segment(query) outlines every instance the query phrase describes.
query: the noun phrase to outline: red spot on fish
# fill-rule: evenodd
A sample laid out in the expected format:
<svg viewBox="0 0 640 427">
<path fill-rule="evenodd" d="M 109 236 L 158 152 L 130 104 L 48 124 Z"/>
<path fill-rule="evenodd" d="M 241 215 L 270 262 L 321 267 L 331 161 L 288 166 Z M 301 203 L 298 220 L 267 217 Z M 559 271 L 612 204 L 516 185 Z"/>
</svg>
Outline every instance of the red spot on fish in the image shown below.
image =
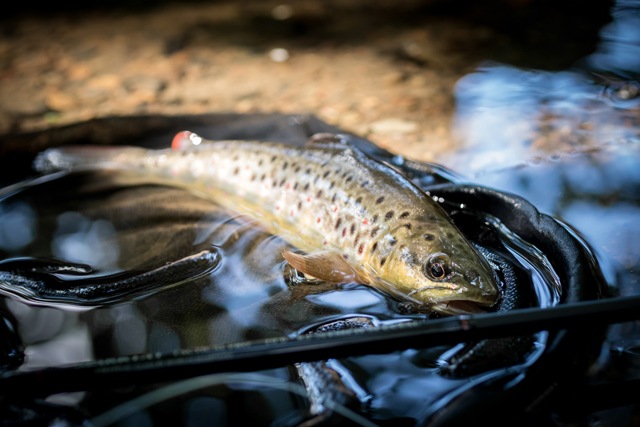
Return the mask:
<svg viewBox="0 0 640 427">
<path fill-rule="evenodd" d="M 309 197 L 311 196 L 307 197 L 306 201 L 309 202 L 311 201 L 311 197 Z"/>
<path fill-rule="evenodd" d="M 321 222 L 321 218 L 319 216 L 316 220 L 317 223 L 320 223 Z"/>
<path fill-rule="evenodd" d="M 361 255 L 363 253 L 364 245 L 365 244 L 361 243 L 358 248 L 358 254 Z"/>
<path fill-rule="evenodd" d="M 338 206 L 334 206 L 333 209 L 334 212 L 337 212 L 338 210 Z"/>
<path fill-rule="evenodd" d="M 368 223 L 368 219 L 364 219 L 362 223 L 364 224 L 362 225 L 367 225 Z"/>
<path fill-rule="evenodd" d="M 291 188 L 291 184 L 290 183 L 286 183 L 285 188 L 287 190 L 289 190 Z"/>
<path fill-rule="evenodd" d="M 173 139 L 170 147 L 174 150 L 178 150 L 182 149 L 191 144 L 190 136 L 193 134 L 189 131 L 183 131 L 176 134 Z"/>
<path fill-rule="evenodd" d="M 278 205 L 276 205 L 275 208 L 278 212 L 280 210 L 280 206 Z"/>
</svg>

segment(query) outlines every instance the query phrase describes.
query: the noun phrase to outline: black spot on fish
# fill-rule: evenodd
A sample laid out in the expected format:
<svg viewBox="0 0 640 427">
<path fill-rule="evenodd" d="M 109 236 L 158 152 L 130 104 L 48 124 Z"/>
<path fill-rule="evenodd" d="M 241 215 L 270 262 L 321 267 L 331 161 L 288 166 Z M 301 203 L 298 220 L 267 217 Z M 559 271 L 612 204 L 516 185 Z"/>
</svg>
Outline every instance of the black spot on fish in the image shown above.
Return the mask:
<svg viewBox="0 0 640 427">
<path fill-rule="evenodd" d="M 320 177 L 318 176 L 320 175 L 315 175 L 314 178 L 313 182 L 314 182 L 315 185 L 318 181 Z"/>
<path fill-rule="evenodd" d="M 322 190 L 318 190 L 317 194 L 316 195 L 317 198 L 321 198 L 323 193 Z"/>
<path fill-rule="evenodd" d="M 407 218 L 407 217 L 411 214 L 407 211 L 403 212 L 399 217 L 401 219 Z"/>
<path fill-rule="evenodd" d="M 275 161 L 277 157 L 278 156 L 274 155 L 271 157 L 271 161 L 272 163 L 275 162 Z"/>
<path fill-rule="evenodd" d="M 335 202 L 337 198 L 337 193 L 334 193 L 331 200 L 333 202 Z"/>
<path fill-rule="evenodd" d="M 346 182 L 348 182 L 352 181 L 353 177 L 352 179 L 352 176 L 350 176 L 346 178 Z"/>
<path fill-rule="evenodd" d="M 301 210 L 303 205 L 302 201 L 299 201 L 297 206 L 299 211 Z"/>
<path fill-rule="evenodd" d="M 351 224 L 350 229 L 350 233 L 352 236 L 355 232 L 356 227 L 355 224 Z"/>
<path fill-rule="evenodd" d="M 397 240 L 396 239 L 392 237 L 389 241 L 389 245 L 392 246 L 394 246 L 397 242 Z"/>
<path fill-rule="evenodd" d="M 281 187 L 285 184 L 286 180 L 286 178 L 284 178 L 280 181 L 279 186 Z"/>
<path fill-rule="evenodd" d="M 358 234 L 360 233 L 356 234 L 356 236 L 354 240 L 354 245 L 355 247 L 358 243 L 360 238 L 360 234 Z"/>
<path fill-rule="evenodd" d="M 301 169 L 301 168 L 300 166 L 296 166 L 294 170 L 296 173 L 299 173 Z"/>
<path fill-rule="evenodd" d="M 361 204 L 362 200 L 362 197 L 358 197 L 355 201 L 356 204 Z"/>
<path fill-rule="evenodd" d="M 358 254 L 361 255 L 363 253 L 364 245 L 362 242 L 358 247 Z"/>
<path fill-rule="evenodd" d="M 342 222 L 342 218 L 338 218 L 335 225 L 335 229 L 337 230 L 340 226 Z"/>
<path fill-rule="evenodd" d="M 308 168 L 305 170 L 305 174 L 309 175 L 311 174 L 311 170 L 312 169 Z"/>
<path fill-rule="evenodd" d="M 333 180 L 330 184 L 329 189 L 333 189 L 335 185 L 335 183 Z"/>
<path fill-rule="evenodd" d="M 386 263 L 386 257 L 383 257 L 380 261 L 380 265 L 381 267 L 385 265 L 384 264 Z"/>
<path fill-rule="evenodd" d="M 262 166 L 263 164 L 263 159 L 261 159 L 263 158 L 259 159 L 258 164 L 258 166 Z"/>
<path fill-rule="evenodd" d="M 331 173 L 330 171 L 326 171 L 323 175 L 323 178 L 327 178 L 330 173 Z"/>
<path fill-rule="evenodd" d="M 310 183 L 306 183 L 303 188 L 305 191 L 309 189 L 310 185 Z"/>
<path fill-rule="evenodd" d="M 378 219 L 378 214 L 375 214 L 372 218 L 372 223 L 376 223 Z"/>
<path fill-rule="evenodd" d="M 342 237 L 345 237 L 346 235 L 347 230 L 346 227 L 344 227 L 341 234 L 342 234 Z"/>
<path fill-rule="evenodd" d="M 366 180 L 361 183 L 361 187 L 365 188 L 366 187 L 370 184 L 370 181 Z"/>
<path fill-rule="evenodd" d="M 412 224 L 410 223 L 405 223 L 407 224 L 403 224 L 403 228 L 404 227 L 409 230 L 411 230 L 412 226 Z"/>
<path fill-rule="evenodd" d="M 257 176 L 254 172 L 251 176 L 250 180 L 253 181 L 255 181 L 257 177 Z"/>
<path fill-rule="evenodd" d="M 296 190 L 298 189 L 299 185 L 299 184 L 300 183 L 296 182 L 295 181 L 293 189 Z"/>
<path fill-rule="evenodd" d="M 383 197 L 385 196 L 383 196 L 379 197 L 376 201 L 376 204 L 379 204 L 383 202 L 385 198 Z"/>
<path fill-rule="evenodd" d="M 266 174 L 263 173 L 260 178 L 260 181 L 264 181 L 266 177 Z"/>
<path fill-rule="evenodd" d="M 373 246 L 372 244 L 371 252 L 375 252 L 377 248 L 378 244 L 378 242 L 374 242 Z"/>
<path fill-rule="evenodd" d="M 233 175 L 237 175 L 239 172 L 239 167 L 235 167 L 237 168 L 234 168 L 233 173 Z"/>
<path fill-rule="evenodd" d="M 282 167 L 282 170 L 286 170 L 287 169 L 289 164 L 287 164 L 289 163 L 285 161 Z"/>
<path fill-rule="evenodd" d="M 435 238 L 436 237 L 432 234 L 426 233 L 428 234 L 424 234 L 423 237 L 426 241 L 433 241 Z"/>
<path fill-rule="evenodd" d="M 385 219 L 388 220 L 392 219 L 394 215 L 394 211 L 392 210 L 390 211 L 388 211 L 385 215 Z"/>
<path fill-rule="evenodd" d="M 378 232 L 380 228 L 381 227 L 375 227 L 375 228 L 371 230 L 370 236 L 373 238 Z"/>
</svg>

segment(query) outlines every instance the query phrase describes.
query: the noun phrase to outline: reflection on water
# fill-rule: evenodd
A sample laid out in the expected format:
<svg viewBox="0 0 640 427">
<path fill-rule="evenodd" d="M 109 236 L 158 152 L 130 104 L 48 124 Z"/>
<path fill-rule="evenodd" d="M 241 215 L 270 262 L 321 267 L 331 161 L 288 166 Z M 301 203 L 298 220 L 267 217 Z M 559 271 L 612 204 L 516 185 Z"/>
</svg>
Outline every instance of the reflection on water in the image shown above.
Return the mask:
<svg viewBox="0 0 640 427">
<path fill-rule="evenodd" d="M 640 67 L 640 5 L 637 0 L 617 0 L 611 12 L 613 20 L 600 31 L 601 42 L 598 49 L 585 60 L 592 69 L 606 71 L 629 78 L 637 78 Z"/>
<path fill-rule="evenodd" d="M 99 270 L 116 270 L 119 256 L 119 247 L 116 241 L 116 231 L 109 221 L 101 220 L 93 221 L 77 212 L 65 212 L 57 217 L 57 225 L 51 245 L 54 257 L 78 263 L 88 264 Z"/>
<path fill-rule="evenodd" d="M 501 64 L 489 64 L 460 79 L 455 89 L 457 107 L 453 132 L 457 136 L 460 147 L 452 157 L 442 161 L 457 171 L 471 176 L 488 171 L 530 162 L 537 157 L 548 158 L 559 153 L 590 151 L 607 145 L 640 144 L 640 23 L 640 3 L 636 0 L 618 0 L 611 11 L 613 21 L 601 30 L 601 40 L 595 52 L 580 61 L 574 69 L 561 72 L 521 69 Z"/>
<path fill-rule="evenodd" d="M 27 203 L 19 203 L 0 205 L 0 217 L 3 221 L 0 221 L 0 249 L 10 253 L 21 249 L 32 242 L 37 232 L 35 223 L 36 219 L 35 212 Z"/>
<path fill-rule="evenodd" d="M 456 88 L 457 108 L 454 129 L 462 148 L 443 162 L 453 169 L 471 176 L 493 170 L 525 164 L 540 158 L 549 158 L 562 153 L 587 152 L 607 145 L 640 144 L 640 97 L 625 101 L 624 108 L 607 95 L 606 86 L 596 83 L 584 74 L 576 72 L 564 72 L 556 73 L 533 70 L 524 70 L 502 65 L 485 67 L 461 79 Z"/>
</svg>

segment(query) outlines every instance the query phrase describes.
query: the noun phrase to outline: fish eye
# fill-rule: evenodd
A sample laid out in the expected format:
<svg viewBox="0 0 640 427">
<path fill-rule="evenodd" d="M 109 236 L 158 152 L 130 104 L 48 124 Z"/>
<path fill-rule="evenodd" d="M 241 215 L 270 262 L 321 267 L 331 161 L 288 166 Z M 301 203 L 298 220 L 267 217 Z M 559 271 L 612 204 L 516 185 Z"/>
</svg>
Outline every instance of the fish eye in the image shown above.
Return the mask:
<svg viewBox="0 0 640 427">
<path fill-rule="evenodd" d="M 451 271 L 450 264 L 448 258 L 445 254 L 434 254 L 426 262 L 423 267 L 423 274 L 430 279 L 436 281 L 441 281 L 445 279 L 450 275 Z"/>
</svg>

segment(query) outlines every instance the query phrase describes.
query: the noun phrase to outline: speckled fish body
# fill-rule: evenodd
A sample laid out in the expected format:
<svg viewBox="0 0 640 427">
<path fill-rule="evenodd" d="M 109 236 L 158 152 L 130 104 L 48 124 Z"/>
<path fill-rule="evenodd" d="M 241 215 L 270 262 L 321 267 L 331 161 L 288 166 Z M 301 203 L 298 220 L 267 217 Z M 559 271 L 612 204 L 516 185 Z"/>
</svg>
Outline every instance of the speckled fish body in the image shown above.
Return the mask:
<svg viewBox="0 0 640 427">
<path fill-rule="evenodd" d="M 178 186 L 213 200 L 229 210 L 256 220 L 271 233 L 278 235 L 304 253 L 284 252 L 284 258 L 300 271 L 327 281 L 338 282 L 356 281 L 443 313 L 474 311 L 479 306 L 489 306 L 496 302 L 498 293 L 492 270 L 468 242 L 437 203 L 394 169 L 369 157 L 350 145 L 336 142 L 313 142 L 301 147 L 265 142 L 239 141 L 207 141 L 198 145 L 203 140 L 189 132 L 183 132 L 174 137 L 173 150 L 148 150 L 137 148 L 63 148 L 46 150 L 35 162 L 40 171 L 102 168 L 117 169 L 136 177 L 135 181 Z"/>
</svg>

